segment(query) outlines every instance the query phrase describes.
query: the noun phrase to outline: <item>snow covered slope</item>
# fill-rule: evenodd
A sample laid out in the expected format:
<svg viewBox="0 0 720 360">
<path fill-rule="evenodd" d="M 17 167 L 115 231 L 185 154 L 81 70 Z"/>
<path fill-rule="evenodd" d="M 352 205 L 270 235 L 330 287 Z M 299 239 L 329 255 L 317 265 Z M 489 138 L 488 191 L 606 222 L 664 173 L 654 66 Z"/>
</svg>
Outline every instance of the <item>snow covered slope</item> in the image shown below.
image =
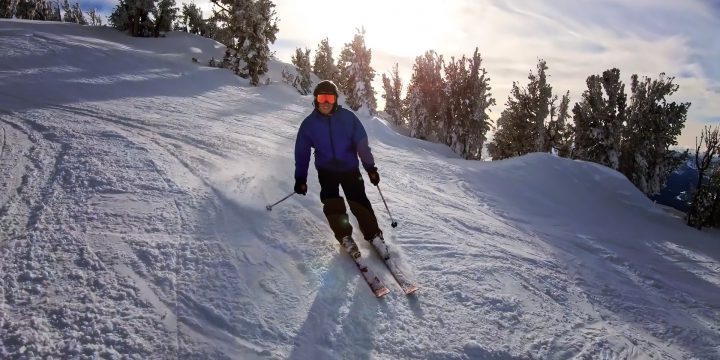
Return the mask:
<svg viewBox="0 0 720 360">
<path fill-rule="evenodd" d="M 399 225 L 395 230 L 374 187 L 366 187 L 392 247 L 401 256 L 422 288 L 415 297 L 405 297 L 396 286 L 384 300 L 375 299 L 347 256 L 341 253 L 325 222 L 318 196 L 319 186 L 312 169 L 308 197 L 294 196 L 268 213 L 264 207 L 293 191 L 293 143 L 298 125 L 311 109 L 311 100 L 278 81 L 284 64 L 273 62 L 270 86 L 253 87 L 226 71 L 191 63 L 191 56 L 203 62 L 224 52 L 219 43 L 186 34 L 172 33 L 165 39 L 134 39 L 110 29 L 61 24 L 0 20 L 0 351 L 0 358 L 257 359 L 656 359 L 720 359 L 720 244 L 716 235 L 692 230 L 654 205 L 619 174 L 597 165 L 536 154 L 494 163 L 463 161 L 443 146 L 401 136 L 380 119 L 363 116 L 382 179 L 380 186 Z M 376 258 L 369 261 L 390 285 L 393 279 Z M 369 245 L 360 241 L 362 254 L 370 254 Z"/>
</svg>

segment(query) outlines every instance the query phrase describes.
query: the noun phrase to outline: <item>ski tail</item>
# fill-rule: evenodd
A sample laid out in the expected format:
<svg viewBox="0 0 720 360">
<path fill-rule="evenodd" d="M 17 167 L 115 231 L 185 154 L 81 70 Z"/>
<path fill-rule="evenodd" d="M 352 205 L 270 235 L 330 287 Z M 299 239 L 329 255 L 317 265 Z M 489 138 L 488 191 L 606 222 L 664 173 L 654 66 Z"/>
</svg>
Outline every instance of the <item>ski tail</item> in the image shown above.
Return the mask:
<svg viewBox="0 0 720 360">
<path fill-rule="evenodd" d="M 366 282 L 374 293 L 376 297 L 380 298 L 388 294 L 389 290 L 380 278 L 376 276 L 374 272 L 369 268 L 362 257 L 353 258 L 357 266 Z"/>
<path fill-rule="evenodd" d="M 403 269 L 398 265 L 399 258 L 392 255 L 382 236 L 379 236 L 370 241 L 376 251 L 392 274 L 398 284 L 407 296 L 414 293 L 418 290 L 418 286 L 411 281 Z"/>
</svg>

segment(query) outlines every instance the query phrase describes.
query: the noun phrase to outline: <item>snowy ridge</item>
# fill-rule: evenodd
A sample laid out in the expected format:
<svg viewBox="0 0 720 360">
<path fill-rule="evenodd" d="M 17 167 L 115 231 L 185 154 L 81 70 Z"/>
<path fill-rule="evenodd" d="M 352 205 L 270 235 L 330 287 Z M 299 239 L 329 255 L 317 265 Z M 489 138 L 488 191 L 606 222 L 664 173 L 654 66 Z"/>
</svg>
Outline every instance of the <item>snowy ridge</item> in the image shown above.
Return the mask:
<svg viewBox="0 0 720 360">
<path fill-rule="evenodd" d="M 309 113 L 311 100 L 281 82 L 282 63 L 272 62 L 269 86 L 253 87 L 228 72 L 192 63 L 221 57 L 224 49 L 214 41 L 176 32 L 163 39 L 134 39 L 110 29 L 52 23 L 0 20 L 0 121 L 5 139 L 0 163 L 0 358 L 259 359 L 643 359 L 720 358 L 720 247 L 716 233 L 697 232 L 654 205 L 618 173 L 598 165 L 537 154 L 496 162 L 471 162 L 460 159 L 446 147 L 399 135 L 383 120 L 362 115 L 382 179 L 380 186 L 399 226 L 393 230 L 376 189 L 366 188 L 391 245 L 402 258 L 422 289 L 413 298 L 403 295 L 387 271 L 378 271 L 392 291 L 383 301 L 375 298 L 330 233 L 318 199 L 319 185 L 311 169 L 308 197 L 296 195 L 269 212 L 264 207 L 290 193 L 293 183 L 293 145 L 298 124 Z M 383 270 L 379 258 L 367 258 L 372 267 Z M 358 241 L 363 254 L 371 254 L 370 244 Z"/>
</svg>

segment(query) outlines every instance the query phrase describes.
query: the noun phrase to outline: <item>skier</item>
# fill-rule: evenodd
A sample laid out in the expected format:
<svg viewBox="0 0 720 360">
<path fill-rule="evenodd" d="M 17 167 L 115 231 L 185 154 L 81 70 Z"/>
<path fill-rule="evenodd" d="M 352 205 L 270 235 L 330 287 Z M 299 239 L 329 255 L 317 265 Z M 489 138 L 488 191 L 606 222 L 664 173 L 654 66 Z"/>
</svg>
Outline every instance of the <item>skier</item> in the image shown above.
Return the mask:
<svg viewBox="0 0 720 360">
<path fill-rule="evenodd" d="M 360 257 L 360 252 L 352 236 L 352 229 L 343 199 L 338 192 L 341 185 L 351 211 L 357 220 L 364 238 L 371 242 L 384 240 L 371 204 L 366 195 L 362 176 L 359 169 L 359 158 L 372 184 L 377 186 L 380 179 L 368 142 L 367 134 L 362 124 L 354 113 L 338 105 L 338 88 L 332 81 L 324 80 L 319 83 L 313 91 L 314 101 L 314 108 L 311 114 L 304 119 L 299 128 L 295 145 L 295 182 L 294 191 L 305 196 L 307 192 L 307 178 L 311 152 L 311 148 L 315 148 L 315 164 L 321 189 L 320 196 L 324 213 L 335 237 L 349 254 L 356 259 Z"/>
</svg>

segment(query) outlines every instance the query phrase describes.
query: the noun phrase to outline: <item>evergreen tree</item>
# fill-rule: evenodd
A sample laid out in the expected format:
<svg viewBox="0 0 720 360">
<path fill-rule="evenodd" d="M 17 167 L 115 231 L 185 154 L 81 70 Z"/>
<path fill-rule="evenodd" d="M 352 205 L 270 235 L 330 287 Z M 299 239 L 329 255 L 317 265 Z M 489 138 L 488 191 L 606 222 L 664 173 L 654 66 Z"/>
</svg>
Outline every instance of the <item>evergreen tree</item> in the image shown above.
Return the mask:
<svg viewBox="0 0 720 360">
<path fill-rule="evenodd" d="M 720 226 L 720 166 L 714 166 L 710 171 L 710 175 L 707 182 L 700 188 L 695 190 L 691 207 L 687 215 L 687 219 L 688 225 L 692 226 L 698 229 L 705 227 L 716 227 Z"/>
<path fill-rule="evenodd" d="M 528 76 L 529 82 L 527 88 L 520 88 L 515 81 L 505 108 L 497 122 L 497 129 L 494 139 L 487 147 L 493 160 L 523 155 L 528 153 L 546 150 L 546 121 L 551 121 L 555 115 L 554 111 L 556 98 L 552 97 L 552 88 L 547 82 L 546 71 L 548 67 L 545 61 L 540 59 L 537 66 L 537 75 L 530 72 Z"/>
<path fill-rule="evenodd" d="M 159 37 L 161 32 L 165 33 L 170 31 L 173 23 L 178 17 L 178 10 L 175 0 L 160 0 L 157 4 L 151 11 L 154 17 L 153 36 L 155 37 Z"/>
<path fill-rule="evenodd" d="M 576 104 L 573 109 L 575 130 L 575 141 L 574 158 L 599 163 L 617 170 L 620 164 L 621 139 L 623 124 L 626 119 L 626 101 L 627 97 L 624 91 L 624 85 L 620 80 L 620 72 L 617 67 L 603 72 L 602 76 L 596 75 L 589 76 L 586 81 L 588 88 L 583 94 L 580 102 Z M 602 96 L 604 89 L 606 97 Z"/>
<path fill-rule="evenodd" d="M 464 152 L 464 146 L 466 141 L 467 133 L 465 127 L 466 123 L 470 117 L 470 113 L 468 105 L 468 89 L 469 70 L 467 66 L 468 59 L 464 56 L 458 60 L 451 56 L 449 63 L 444 64 L 444 92 L 443 96 L 444 100 L 444 114 L 437 122 L 433 124 L 433 132 L 437 134 L 440 141 L 449 146 L 454 151 L 458 153 Z"/>
<path fill-rule="evenodd" d="M 130 22 L 130 16 L 129 12 L 130 6 L 128 2 L 129 0 L 120 0 L 120 3 L 116 6 L 111 14 L 108 18 L 108 24 L 112 27 L 120 31 L 127 31 L 132 32 Z"/>
<path fill-rule="evenodd" d="M 223 10 L 222 8 L 218 9 L 213 8 L 213 13 L 207 21 L 208 31 L 212 31 L 213 36 L 208 36 L 228 47 L 234 46 L 236 41 L 233 32 L 235 28 L 231 26 L 227 17 L 227 11 Z M 223 60 L 224 63 L 229 63 L 231 59 Z M 214 2 L 215 5 L 219 7 L 218 3 Z M 233 49 L 225 49 L 229 51 Z"/>
<path fill-rule="evenodd" d="M 220 40 L 220 36 L 222 32 L 216 21 L 214 16 L 209 17 L 211 18 L 204 20 L 205 27 L 204 28 L 205 32 L 203 33 L 201 29 L 201 35 L 208 38 L 215 40 L 222 43 Z"/>
<path fill-rule="evenodd" d="M 401 126 L 404 122 L 403 113 L 403 103 L 401 94 L 402 88 L 402 82 L 399 76 L 399 68 L 397 62 L 391 71 L 391 77 L 389 77 L 385 74 L 382 75 L 382 79 L 384 92 L 382 96 L 385 100 L 385 105 L 384 110 L 391 118 L 394 123 Z"/>
<path fill-rule="evenodd" d="M 461 130 L 457 133 L 467 133 L 467 139 L 458 138 L 461 140 L 456 143 L 461 144 L 461 150 L 456 149 L 456 152 L 468 159 L 481 159 L 484 144 L 487 139 L 486 134 L 492 127 L 491 121 L 488 113 L 491 106 L 495 105 L 496 101 L 491 94 L 490 80 L 485 69 L 481 68 L 482 60 L 477 47 L 472 57 L 469 61 L 469 77 L 465 83 L 467 84 L 466 95 L 467 102 L 466 103 L 468 116 L 463 123 Z"/>
<path fill-rule="evenodd" d="M 58 21 L 61 19 L 56 14 L 55 8 L 52 4 L 50 0 L 19 0 L 15 1 L 11 0 L 4 4 L 3 3 L 7 0 L 0 0 L 0 12 L 4 9 L 10 12 L 8 17 L 10 18 L 14 15 L 17 19 L 22 19 L 42 21 Z"/>
<path fill-rule="evenodd" d="M 570 99 L 569 91 L 563 95 L 558 109 L 552 109 L 550 113 L 558 116 L 553 116 L 547 125 L 546 132 L 546 144 L 543 151 L 547 152 L 556 151 L 559 157 L 570 157 L 574 136 L 574 130 L 572 126 L 568 121 L 570 119 L 569 108 Z"/>
<path fill-rule="evenodd" d="M 36 15 L 36 0 L 17 0 L 15 7 L 15 17 L 19 19 L 35 19 Z"/>
<path fill-rule="evenodd" d="M 10 13 L 10 17 L 14 16 L 20 19 L 47 21 L 56 21 L 54 9 L 49 0 L 19 0 L 13 4 L 10 1 L 10 9 L 14 11 L 14 14 Z M 0 7 L 7 7 L 7 5 L 0 5 Z M 2 4 L 1 0 L 0 4 Z"/>
<path fill-rule="evenodd" d="M 308 95 L 311 91 L 312 83 L 310 77 L 311 72 L 310 55 L 310 49 L 303 50 L 299 48 L 296 48 L 296 53 L 292 57 L 292 63 L 295 65 L 297 74 L 294 78 L 293 85 L 301 95 Z"/>
<path fill-rule="evenodd" d="M 322 80 L 330 80 L 337 83 L 339 72 L 333 58 L 332 51 L 328 38 L 324 38 L 321 42 L 316 50 L 313 65 L 313 72 Z"/>
<path fill-rule="evenodd" d="M 532 117 L 531 121 L 533 122 L 534 128 L 532 132 L 532 136 L 535 140 L 535 147 L 534 151 L 539 152 L 545 151 L 546 135 L 545 121 L 551 113 L 550 111 L 553 105 L 552 87 L 548 84 L 547 79 L 546 71 L 548 67 L 545 61 L 540 59 L 537 66 L 538 74 L 536 76 L 531 73 L 529 77 L 530 81 L 528 88 L 528 92 L 531 97 L 533 106 L 531 107 Z"/>
<path fill-rule="evenodd" d="M 244 78 L 250 78 L 251 85 L 259 85 L 260 77 L 268 71 L 267 63 L 272 55 L 268 46 L 275 41 L 278 30 L 275 6 L 270 0 L 212 0 L 221 9 L 215 13 L 215 20 L 226 25 L 217 36 L 228 47 L 223 62 L 224 66 L 230 69 L 236 74 Z"/>
<path fill-rule="evenodd" d="M 716 165 L 713 171 L 714 158 L 720 153 L 720 126 L 716 128 L 706 126 L 701 134 L 699 141 L 696 137 L 695 165 L 698 171 L 698 178 L 693 197 L 687 216 L 687 224 L 700 229 L 708 223 L 713 211 L 720 211 L 720 206 L 718 198 L 720 195 L 720 174 L 715 174 L 720 172 L 720 166 Z M 707 171 L 713 174 L 715 178 L 709 185 L 704 183 Z M 704 147 L 703 151 L 700 150 Z"/>
<path fill-rule="evenodd" d="M 80 3 L 75 3 L 72 8 L 73 18 L 74 18 L 76 23 L 82 25 L 88 25 L 88 23 L 84 16 L 79 4 Z"/>
<path fill-rule="evenodd" d="M 374 89 L 372 83 L 375 76 L 375 71 L 371 66 L 371 59 L 372 55 L 371 50 L 366 48 L 365 41 L 365 29 L 359 29 L 352 42 L 346 44 L 341 52 L 338 64 L 339 74 L 339 87 L 346 97 L 346 102 L 351 109 L 355 111 L 359 110 L 362 106 L 366 107 L 371 115 L 375 114 L 377 106 Z"/>
<path fill-rule="evenodd" d="M 708 216 L 708 226 L 720 227 L 720 165 L 716 165 L 713 170 L 709 180 L 708 187 L 708 192 L 712 194 L 711 200 L 712 206 L 709 207 L 710 209 Z"/>
<path fill-rule="evenodd" d="M 89 25 L 94 26 L 102 26 L 102 20 L 100 16 L 97 13 L 95 9 L 91 9 L 88 13 L 89 21 Z"/>
<path fill-rule="evenodd" d="M 55 1 L 49 1 L 48 3 L 52 9 L 52 15 L 50 21 L 54 21 L 61 22 L 62 20 L 61 9 L 59 0 L 55 0 Z"/>
<path fill-rule="evenodd" d="M 151 12 L 155 7 L 155 0 L 120 0 L 120 2 L 108 19 L 111 26 L 121 31 L 128 31 L 131 36 L 138 37 L 148 37 L 152 35 L 154 30 L 154 23 L 150 16 Z"/>
<path fill-rule="evenodd" d="M 62 21 L 67 22 L 73 23 L 77 23 L 76 14 L 73 7 L 69 4 L 68 0 L 63 0 L 62 7 L 63 13 L 63 17 Z"/>
<path fill-rule="evenodd" d="M 444 121 L 445 111 L 443 100 L 445 86 L 441 71 L 443 67 L 443 57 L 431 49 L 422 56 L 416 58 L 408 88 L 406 99 L 407 118 L 411 136 L 422 139 L 439 140 L 438 136 L 434 132 L 435 124 Z"/>
<path fill-rule="evenodd" d="M 15 13 L 15 10 L 16 4 L 15 0 L 0 0 L 0 18 L 12 18 Z"/>
<path fill-rule="evenodd" d="M 206 22 L 203 19 L 203 15 L 201 10 L 194 2 L 189 4 L 183 4 L 182 11 L 182 22 L 185 26 L 187 32 L 194 34 L 198 34 L 202 36 L 206 36 L 207 30 Z"/>
<path fill-rule="evenodd" d="M 488 151 L 493 160 L 499 160 L 512 157 L 519 156 L 532 152 L 535 147 L 535 139 L 530 135 L 536 126 L 532 121 L 532 98 L 525 88 L 520 88 L 516 82 L 513 82 L 513 87 L 503 110 L 496 124 L 496 132 L 493 139 L 488 145 Z"/>
<path fill-rule="evenodd" d="M 690 103 L 670 103 L 665 99 L 677 91 L 679 85 L 673 84 L 673 78 L 660 73 L 660 80 L 655 80 L 645 77 L 640 81 L 637 75 L 633 75 L 631 87 L 632 92 L 631 103 L 628 109 L 627 123 L 622 133 L 622 155 L 620 163 L 620 171 L 642 191 L 648 195 L 657 194 L 664 188 L 668 177 L 677 167 L 682 160 L 670 150 L 670 146 L 677 145 L 677 139 L 685 123 Z"/>
</svg>

